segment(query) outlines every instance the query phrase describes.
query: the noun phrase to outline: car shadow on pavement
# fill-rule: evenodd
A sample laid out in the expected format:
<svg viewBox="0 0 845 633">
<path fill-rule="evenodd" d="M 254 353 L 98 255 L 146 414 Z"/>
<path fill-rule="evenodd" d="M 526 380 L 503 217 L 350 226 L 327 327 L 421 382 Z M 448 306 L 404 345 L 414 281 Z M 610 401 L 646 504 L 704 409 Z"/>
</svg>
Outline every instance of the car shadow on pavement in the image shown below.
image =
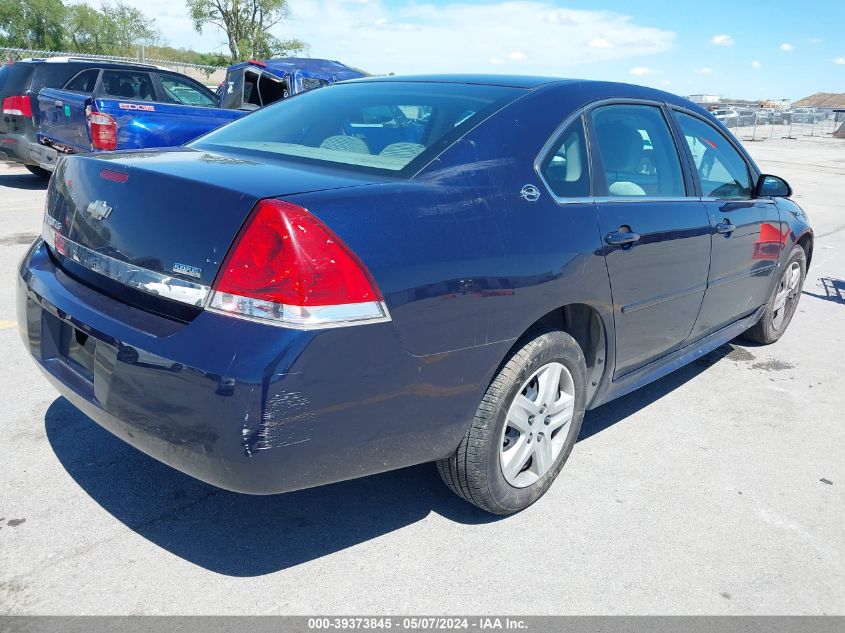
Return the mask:
<svg viewBox="0 0 845 633">
<path fill-rule="evenodd" d="M 16 173 L 6 174 L 0 173 L 0 187 L 6 187 L 14 189 L 29 190 L 45 190 L 48 185 L 48 180 L 31 174 L 27 171 L 22 173 Z"/>
<path fill-rule="evenodd" d="M 836 303 L 845 304 L 845 280 L 820 277 L 818 280 L 818 285 L 825 294 L 809 292 L 805 289 L 802 294 Z"/>
<path fill-rule="evenodd" d="M 595 435 L 632 415 L 641 409 L 670 393 L 718 362 L 726 359 L 741 362 L 753 360 L 754 356 L 745 348 L 757 346 L 751 342 L 742 340 L 741 345 L 730 342 L 723 345 L 700 358 L 674 371 L 666 376 L 631 393 L 587 412 L 579 436 L 579 442 Z"/>
<path fill-rule="evenodd" d="M 216 573 L 241 577 L 259 576 L 301 564 L 350 547 L 413 524 L 433 512 L 455 522 L 471 525 L 493 522 L 502 518 L 489 515 L 456 497 L 443 485 L 431 463 L 321 487 L 274 496 L 250 496 L 224 491 L 201 482 L 152 459 L 104 430 L 60 396 L 45 412 L 46 433 L 53 450 L 67 472 L 91 498 L 130 529 L 173 554 Z M 650 385 L 588 413 L 579 439 L 584 440 L 619 422 L 655 400 L 661 398 L 722 359 L 746 351 L 728 344 Z"/>
<path fill-rule="evenodd" d="M 443 485 L 432 463 L 335 484 L 280 495 L 254 496 L 233 493 L 210 486 L 154 460 L 110 434 L 61 397 L 52 402 L 45 415 L 47 437 L 59 461 L 74 480 L 98 504 L 133 531 L 175 555 L 219 574 L 242 577 L 258 576 L 298 565 L 376 538 L 422 520 L 432 512 L 459 523 L 481 525 L 498 519 L 457 498 Z"/>
</svg>

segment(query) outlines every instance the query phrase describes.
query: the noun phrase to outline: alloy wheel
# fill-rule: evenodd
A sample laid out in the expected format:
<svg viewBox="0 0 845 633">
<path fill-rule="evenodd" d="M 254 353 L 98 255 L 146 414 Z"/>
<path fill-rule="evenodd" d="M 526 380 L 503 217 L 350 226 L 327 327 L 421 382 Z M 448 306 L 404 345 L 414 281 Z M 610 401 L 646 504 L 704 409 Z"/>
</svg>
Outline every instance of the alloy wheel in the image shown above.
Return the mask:
<svg viewBox="0 0 845 633">
<path fill-rule="evenodd" d="M 505 480 L 512 486 L 520 488 L 530 486 L 546 474 L 554 464 L 566 441 L 573 417 L 575 400 L 574 381 L 568 369 L 562 363 L 552 362 L 540 367 L 524 382 L 509 408 L 501 439 L 500 463 Z"/>
</svg>

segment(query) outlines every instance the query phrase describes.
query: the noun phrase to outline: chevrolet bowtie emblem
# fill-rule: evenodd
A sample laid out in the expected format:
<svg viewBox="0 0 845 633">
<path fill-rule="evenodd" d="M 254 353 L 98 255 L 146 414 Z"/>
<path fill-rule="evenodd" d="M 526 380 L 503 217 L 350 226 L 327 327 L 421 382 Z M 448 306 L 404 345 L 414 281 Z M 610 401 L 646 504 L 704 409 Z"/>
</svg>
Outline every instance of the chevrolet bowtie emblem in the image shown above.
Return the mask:
<svg viewBox="0 0 845 633">
<path fill-rule="evenodd" d="M 88 213 L 96 220 L 102 220 L 108 218 L 111 213 L 112 209 L 105 201 L 97 200 L 90 203 L 87 208 Z"/>
</svg>

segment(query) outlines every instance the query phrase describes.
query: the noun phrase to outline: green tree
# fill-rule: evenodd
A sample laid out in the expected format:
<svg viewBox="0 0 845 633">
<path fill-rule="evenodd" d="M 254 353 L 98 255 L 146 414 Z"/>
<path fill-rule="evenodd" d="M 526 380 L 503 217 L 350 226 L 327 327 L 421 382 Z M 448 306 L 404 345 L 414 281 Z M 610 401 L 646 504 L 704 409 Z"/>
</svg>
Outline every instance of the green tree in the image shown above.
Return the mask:
<svg viewBox="0 0 845 633">
<path fill-rule="evenodd" d="M 107 28 L 105 16 L 99 11 L 87 4 L 82 3 L 67 7 L 66 21 L 68 48 L 74 52 L 98 54 L 108 53 Z"/>
<path fill-rule="evenodd" d="M 58 49 L 63 44 L 65 8 L 61 0 L 0 0 L 0 40 L 8 46 L 37 49 Z"/>
<path fill-rule="evenodd" d="M 204 26 L 213 25 L 222 29 L 226 34 L 231 61 L 239 61 L 247 59 L 284 55 L 304 51 L 307 47 L 303 42 L 294 39 L 281 40 L 269 34 L 269 29 L 281 23 L 289 17 L 289 8 L 286 0 L 185 0 L 197 31 L 201 32 Z"/>
<path fill-rule="evenodd" d="M 148 46 L 158 45 L 162 43 L 162 36 L 155 27 L 155 22 L 138 9 L 119 1 L 115 4 L 104 3 L 102 7 L 103 25 L 101 30 L 104 41 L 111 43 L 109 53 L 129 56 L 133 54 L 136 47 L 141 45 Z"/>
</svg>

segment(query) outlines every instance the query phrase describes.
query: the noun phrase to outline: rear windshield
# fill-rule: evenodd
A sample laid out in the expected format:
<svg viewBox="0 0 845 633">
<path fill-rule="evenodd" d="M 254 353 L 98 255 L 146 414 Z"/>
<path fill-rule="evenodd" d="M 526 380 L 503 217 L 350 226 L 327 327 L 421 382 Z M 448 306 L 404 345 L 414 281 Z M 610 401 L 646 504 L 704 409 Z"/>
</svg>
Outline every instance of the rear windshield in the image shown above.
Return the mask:
<svg viewBox="0 0 845 633">
<path fill-rule="evenodd" d="M 7 95 L 24 95 L 28 90 L 33 69 L 32 64 L 20 63 L 4 63 L 0 62 L 0 93 Z"/>
<path fill-rule="evenodd" d="M 444 83 L 398 82 L 364 82 L 334 85 L 300 94 L 258 111 L 215 131 L 191 143 L 192 148 L 229 149 L 304 162 L 337 166 L 363 171 L 393 172 L 399 175 L 407 175 L 423 165 L 491 113 L 524 94 L 524 89 L 509 87 Z"/>
</svg>

